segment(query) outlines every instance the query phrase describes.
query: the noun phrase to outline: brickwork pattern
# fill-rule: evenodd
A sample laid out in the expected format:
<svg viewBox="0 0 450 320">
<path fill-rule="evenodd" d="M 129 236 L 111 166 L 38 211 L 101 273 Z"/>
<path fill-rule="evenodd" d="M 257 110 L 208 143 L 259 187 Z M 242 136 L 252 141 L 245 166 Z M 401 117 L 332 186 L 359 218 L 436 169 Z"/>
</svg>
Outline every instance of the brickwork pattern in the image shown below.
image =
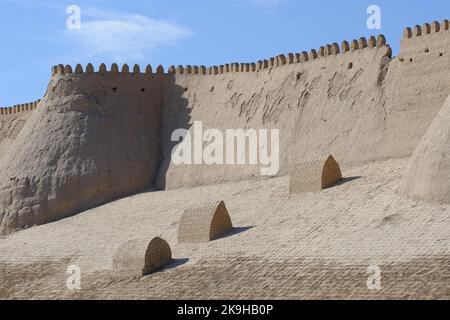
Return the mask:
<svg viewBox="0 0 450 320">
<path fill-rule="evenodd" d="M 214 240 L 232 230 L 233 226 L 231 220 L 224 202 L 214 202 L 199 208 L 187 209 L 182 216 L 178 233 L 178 243 L 187 243 L 206 242 Z"/>
<path fill-rule="evenodd" d="M 368 298 L 373 299 L 396 298 L 449 298 L 450 206 L 436 206 L 403 198 L 395 192 L 409 159 L 398 159 L 351 168 L 343 167 L 346 179 L 332 188 L 317 192 L 289 195 L 289 177 L 245 181 L 198 188 L 159 192 L 149 191 L 113 202 L 61 221 L 33 228 L 0 238 L 0 298 L 150 299 L 155 298 L 172 299 L 228 298 L 232 299 L 285 298 L 301 299 L 314 298 Z M 161 271 L 137 281 L 132 278 L 117 279 L 113 277 L 112 261 L 117 248 L 126 241 L 144 239 L 150 234 L 166 239 L 172 246 L 174 262 Z M 236 229 L 231 235 L 211 242 L 190 244 L 177 244 L 178 229 L 183 207 L 198 207 L 219 197 L 224 199 Z M 67 278 L 66 269 L 69 264 L 77 264 L 82 270 L 82 291 L 70 292 L 65 286 Z M 382 273 L 382 291 L 374 292 L 367 289 L 367 267 L 374 264 L 380 266 Z"/>
</svg>

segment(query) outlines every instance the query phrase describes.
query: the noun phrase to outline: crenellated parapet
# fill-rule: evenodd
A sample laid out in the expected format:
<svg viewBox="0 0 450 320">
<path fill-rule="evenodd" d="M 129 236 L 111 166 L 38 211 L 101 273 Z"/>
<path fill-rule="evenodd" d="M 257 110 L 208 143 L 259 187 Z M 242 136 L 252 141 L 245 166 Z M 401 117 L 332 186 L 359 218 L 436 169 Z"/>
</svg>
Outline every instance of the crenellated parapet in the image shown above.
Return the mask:
<svg viewBox="0 0 450 320">
<path fill-rule="evenodd" d="M 431 23 L 426 23 L 421 26 L 417 25 L 413 27 L 408 27 L 404 29 L 403 36 L 403 40 L 413 39 L 419 37 L 426 36 L 431 34 L 435 34 L 441 32 L 449 31 L 449 20 L 443 20 L 442 22 L 434 21 Z"/>
<path fill-rule="evenodd" d="M 143 75 L 160 75 L 164 74 L 164 67 L 160 64 L 156 69 L 155 73 L 151 65 L 146 66 L 145 70 L 141 70 L 141 66 L 135 64 L 131 70 L 130 65 L 125 64 L 120 67 L 115 63 L 112 64 L 109 69 L 104 63 L 100 64 L 97 70 L 95 68 L 92 63 L 88 63 L 84 69 L 81 64 L 77 64 L 74 69 L 72 66 L 60 64 L 52 67 L 52 76 L 66 74 L 76 74 L 80 75 L 85 74 L 90 75 L 95 74 L 130 75 L 134 75 L 138 74 Z"/>
<path fill-rule="evenodd" d="M 22 104 L 16 105 L 9 107 L 0 107 L 0 116 L 7 116 L 16 114 L 28 111 L 31 111 L 37 108 L 41 100 L 38 100 L 33 102 Z"/>
<path fill-rule="evenodd" d="M 336 42 L 322 46 L 317 49 L 312 49 L 308 52 L 304 51 L 297 53 L 280 54 L 275 57 L 273 57 L 255 62 L 239 63 L 235 62 L 207 67 L 203 66 L 187 65 L 170 66 L 165 74 L 164 67 L 160 65 L 154 70 L 150 64 L 142 71 L 139 65 L 135 65 L 131 69 L 129 65 L 125 64 L 120 67 L 114 63 L 109 68 L 104 64 L 100 64 L 97 69 L 90 63 L 84 68 L 79 63 L 74 67 L 67 65 L 60 64 L 52 67 L 52 75 L 73 74 L 84 74 L 91 75 L 95 74 L 132 75 L 204 75 L 213 76 L 230 73 L 253 73 L 289 65 L 306 63 L 325 58 L 342 55 L 355 53 L 362 50 L 389 47 L 386 43 L 386 39 L 384 35 L 380 35 L 377 37 L 371 36 L 368 40 L 364 37 L 350 41 L 343 41 L 340 45 Z M 388 55 L 392 55 L 390 49 Z"/>
<path fill-rule="evenodd" d="M 281 54 L 275 57 L 270 58 L 266 60 L 261 60 L 256 63 L 256 71 L 300 63 L 306 63 L 325 58 L 344 54 L 353 53 L 359 50 L 380 48 L 388 46 L 386 43 L 386 39 L 384 35 L 379 35 L 377 38 L 373 36 L 368 39 L 364 37 L 350 41 L 352 42 L 343 41 L 340 46 L 337 42 L 322 46 L 317 49 L 311 49 L 309 52 L 305 51 L 298 53 Z"/>
<path fill-rule="evenodd" d="M 375 49 L 385 47 L 389 48 L 388 55 L 391 56 L 392 52 L 387 44 L 386 39 L 384 35 L 379 35 L 378 37 L 372 36 L 368 39 L 364 37 L 350 41 L 343 41 L 340 46 L 337 42 L 325 45 L 317 49 L 313 49 L 308 52 L 304 51 L 297 53 L 280 54 L 275 57 L 270 58 L 251 63 L 228 63 L 223 65 L 206 67 L 202 66 L 170 66 L 168 70 L 168 74 L 181 75 L 208 75 L 212 76 L 230 73 L 245 73 L 258 72 L 289 65 L 312 62 L 316 60 L 341 55 L 354 53 L 366 49 Z"/>
<path fill-rule="evenodd" d="M 449 20 L 444 20 L 440 22 L 435 21 L 421 25 L 417 25 L 413 27 L 408 27 L 404 29 L 400 49 L 400 61 L 410 63 L 416 63 L 418 58 L 420 60 L 433 58 L 434 59 L 441 57 L 450 53 L 450 31 Z"/>
</svg>

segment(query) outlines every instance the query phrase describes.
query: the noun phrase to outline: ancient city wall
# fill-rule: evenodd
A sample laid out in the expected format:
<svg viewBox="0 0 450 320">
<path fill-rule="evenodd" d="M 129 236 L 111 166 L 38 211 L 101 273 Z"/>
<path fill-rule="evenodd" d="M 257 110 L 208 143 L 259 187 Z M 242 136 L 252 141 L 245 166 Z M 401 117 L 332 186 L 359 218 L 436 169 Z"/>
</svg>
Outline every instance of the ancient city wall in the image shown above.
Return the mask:
<svg viewBox="0 0 450 320">
<path fill-rule="evenodd" d="M 151 73 L 127 72 L 127 66 L 119 73 L 115 64 L 109 72 L 103 64 L 96 73 L 92 65 L 88 65 L 84 71 L 79 65 L 75 69 L 59 66 L 55 68 L 46 93 L 39 107 L 34 110 L 15 140 L 11 144 L 0 163 L 0 231 L 5 233 L 59 219 L 113 199 L 140 191 L 151 186 L 156 176 L 160 161 L 160 112 L 162 85 L 161 75 Z"/>
<path fill-rule="evenodd" d="M 15 105 L 11 107 L 0 107 L 0 116 L 6 116 L 15 114 L 23 112 L 30 111 L 34 110 L 38 105 L 40 102 L 40 100 L 39 100 L 32 102 L 23 104 Z"/>
<path fill-rule="evenodd" d="M 279 129 L 281 142 L 281 174 L 285 174 L 297 162 L 311 160 L 334 153 L 341 162 L 352 163 L 375 159 L 378 155 L 371 145 L 380 143 L 384 120 L 384 110 L 380 105 L 383 98 L 383 79 L 392 53 L 384 36 L 342 42 L 340 46 L 336 43 L 302 53 L 282 55 L 254 63 L 230 64 L 210 68 L 190 66 L 168 68 L 173 78 L 166 86 L 163 113 L 163 142 L 165 159 L 158 182 L 160 187 L 173 188 L 247 178 L 260 175 L 259 166 L 227 166 L 217 165 L 205 166 L 197 165 L 175 166 L 170 160 L 170 152 L 174 144 L 169 141 L 171 133 L 177 128 L 189 128 L 194 121 L 203 121 L 204 130 L 211 128 L 224 129 L 232 128 Z"/>
<path fill-rule="evenodd" d="M 30 112 L 36 108 L 40 102 L 40 100 L 34 102 L 17 105 L 10 107 L 0 107 L 0 160 L 6 152 L 7 149 L 12 142 L 17 136 L 25 124 L 30 115 Z"/>
<path fill-rule="evenodd" d="M 450 91 L 450 33 L 447 21 L 443 21 L 405 29 L 399 55 L 390 63 L 385 82 L 385 93 L 386 123 L 385 135 L 386 147 L 383 152 L 385 157 L 398 157 L 411 155 L 420 140 L 439 112 Z"/>
<path fill-rule="evenodd" d="M 449 24 L 447 20 L 406 29 L 399 56 L 391 59 L 391 51 L 383 37 L 345 41 L 340 46 L 336 43 L 306 52 L 282 55 L 253 63 L 234 63 L 210 67 L 184 66 L 170 67 L 169 72 L 174 75 L 174 86 L 168 86 L 164 108 L 163 140 L 165 159 L 158 182 L 161 187 L 173 188 L 241 179 L 259 175 L 259 168 L 255 166 L 175 166 L 170 163 L 170 151 L 174 145 L 168 140 L 173 129 L 202 120 L 205 128 L 276 128 L 281 130 L 281 174 L 286 174 L 295 162 L 309 161 L 333 153 L 345 165 L 392 158 L 410 156 L 439 111 L 450 90 L 450 37 Z"/>
<path fill-rule="evenodd" d="M 450 32 L 446 21 L 405 30 L 399 56 L 394 58 L 384 36 L 366 38 L 330 44 L 305 52 L 283 54 L 251 63 L 233 63 L 216 66 L 171 66 L 166 74 L 162 65 L 154 70 L 149 65 L 143 73 L 137 65 L 133 67 L 112 65 L 109 70 L 103 63 L 96 71 L 90 63 L 86 68 L 60 65 L 54 67 L 47 92 L 39 107 L 29 114 L 29 118 L 6 151 L 0 163 L 0 233 L 6 233 L 34 225 L 56 220 L 110 200 L 155 186 L 168 189 L 217 183 L 260 176 L 260 165 L 174 165 L 170 158 L 175 143 L 170 140 L 173 130 L 187 128 L 193 136 L 193 122 L 202 121 L 203 132 L 208 129 L 278 129 L 280 133 L 280 175 L 287 174 L 296 163 L 311 161 L 333 154 L 341 164 L 348 165 L 411 155 L 441 107 L 450 90 Z"/>
</svg>

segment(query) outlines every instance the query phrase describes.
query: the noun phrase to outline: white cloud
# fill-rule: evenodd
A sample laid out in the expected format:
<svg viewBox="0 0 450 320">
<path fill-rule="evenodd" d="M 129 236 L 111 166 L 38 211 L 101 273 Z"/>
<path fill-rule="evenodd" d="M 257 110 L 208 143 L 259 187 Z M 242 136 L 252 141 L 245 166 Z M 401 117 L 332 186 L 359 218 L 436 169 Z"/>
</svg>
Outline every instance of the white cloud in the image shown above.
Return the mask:
<svg viewBox="0 0 450 320">
<path fill-rule="evenodd" d="M 86 55 L 93 57 L 101 55 L 108 55 L 117 60 L 131 60 L 135 59 L 142 60 L 156 48 L 163 46 L 178 44 L 181 40 L 191 36 L 192 32 L 185 28 L 164 20 L 156 20 L 140 15 L 130 15 L 98 10 L 95 8 L 81 8 L 81 30 L 65 30 L 64 34 L 81 46 Z"/>
</svg>

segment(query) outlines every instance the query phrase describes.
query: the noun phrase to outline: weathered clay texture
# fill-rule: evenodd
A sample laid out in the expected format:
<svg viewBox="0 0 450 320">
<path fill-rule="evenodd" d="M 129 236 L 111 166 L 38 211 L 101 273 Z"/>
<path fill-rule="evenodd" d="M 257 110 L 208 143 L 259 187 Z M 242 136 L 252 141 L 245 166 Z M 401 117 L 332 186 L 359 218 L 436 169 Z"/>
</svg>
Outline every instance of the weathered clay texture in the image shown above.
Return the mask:
<svg viewBox="0 0 450 320">
<path fill-rule="evenodd" d="M 443 204 L 450 204 L 450 95 L 440 112 L 412 156 L 410 164 L 406 171 L 405 175 L 400 188 L 401 193 L 416 199 Z"/>
<path fill-rule="evenodd" d="M 59 219 L 116 198 L 134 193 L 151 186 L 155 178 L 160 160 L 159 122 L 160 112 L 161 83 L 145 75 L 129 77 L 122 75 L 57 74 L 52 77 L 45 97 L 38 108 L 31 114 L 18 135 L 7 149 L 0 162 L 0 232 L 6 233 Z"/>
<path fill-rule="evenodd" d="M 295 164 L 320 159 L 331 153 L 345 165 L 410 156 L 439 111 L 450 91 L 450 30 L 446 21 L 405 30 L 399 56 L 394 58 L 384 36 L 330 44 L 306 52 L 285 54 L 251 63 L 234 63 L 217 66 L 186 66 L 170 67 L 167 74 L 161 65 L 154 70 L 149 65 L 143 74 L 138 66 L 111 66 L 110 70 L 103 64 L 96 70 L 90 63 L 86 68 L 57 65 L 52 70 L 52 77 L 45 96 L 37 108 L 24 118 L 16 119 L 3 109 L 0 118 L 2 125 L 0 142 L 0 234 L 60 219 L 108 201 L 153 187 L 172 189 L 212 184 L 251 178 L 260 174 L 260 165 L 173 165 L 171 152 L 176 144 L 169 139 L 175 129 L 182 128 L 192 130 L 193 121 L 202 121 L 204 129 L 280 129 L 280 176 L 288 174 Z"/>
</svg>

